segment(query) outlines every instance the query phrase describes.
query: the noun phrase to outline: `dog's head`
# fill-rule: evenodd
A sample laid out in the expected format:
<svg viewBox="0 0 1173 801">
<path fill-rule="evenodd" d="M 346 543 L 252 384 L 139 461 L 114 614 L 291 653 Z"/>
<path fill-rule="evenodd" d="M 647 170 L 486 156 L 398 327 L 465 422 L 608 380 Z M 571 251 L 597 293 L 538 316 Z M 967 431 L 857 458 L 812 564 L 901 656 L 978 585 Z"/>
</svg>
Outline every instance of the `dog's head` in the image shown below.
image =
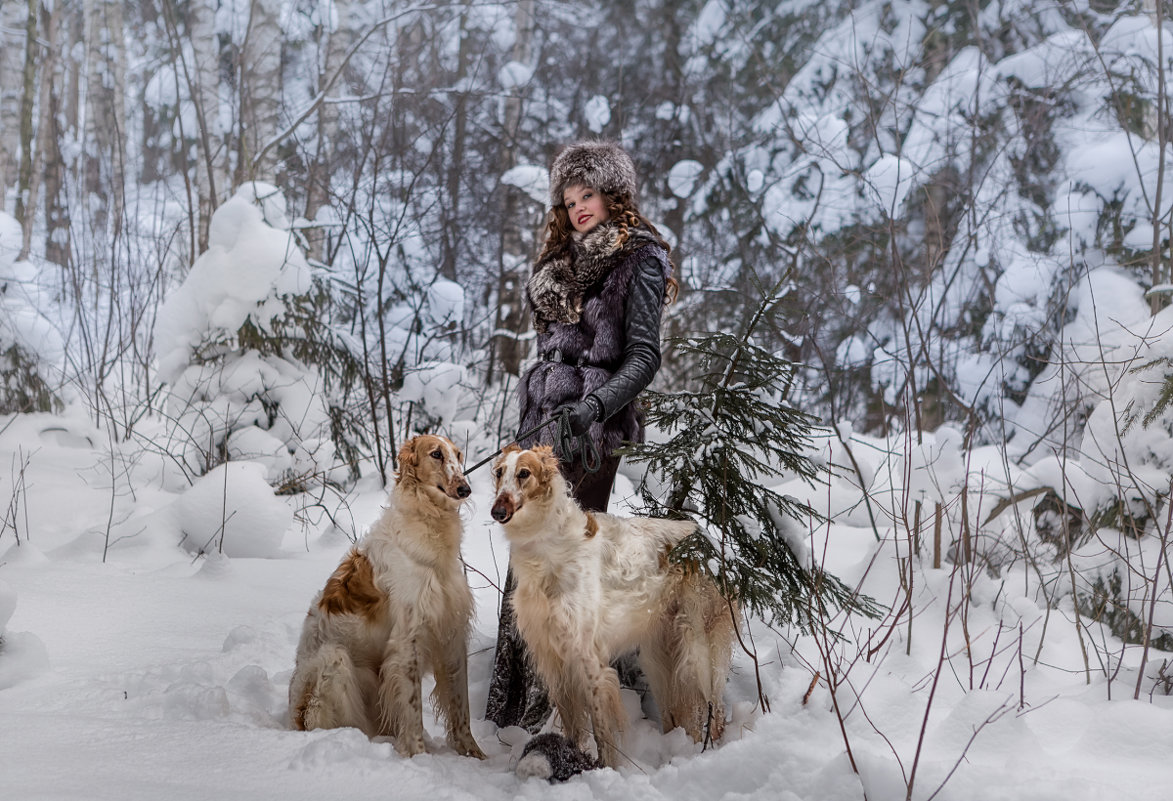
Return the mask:
<svg viewBox="0 0 1173 801">
<path fill-rule="evenodd" d="M 430 495 L 435 491 L 458 504 L 469 497 L 471 490 L 463 471 L 463 454 L 451 441 L 442 436 L 426 434 L 411 438 L 402 445 L 398 457 L 399 470 L 396 477 L 399 486 L 405 488 L 417 488 Z"/>
<path fill-rule="evenodd" d="M 525 451 L 514 444 L 507 447 L 495 461 L 493 467 L 496 495 L 491 511 L 492 517 L 501 524 L 507 524 L 529 503 L 549 499 L 561 480 L 558 460 L 550 446 L 539 446 Z"/>
</svg>

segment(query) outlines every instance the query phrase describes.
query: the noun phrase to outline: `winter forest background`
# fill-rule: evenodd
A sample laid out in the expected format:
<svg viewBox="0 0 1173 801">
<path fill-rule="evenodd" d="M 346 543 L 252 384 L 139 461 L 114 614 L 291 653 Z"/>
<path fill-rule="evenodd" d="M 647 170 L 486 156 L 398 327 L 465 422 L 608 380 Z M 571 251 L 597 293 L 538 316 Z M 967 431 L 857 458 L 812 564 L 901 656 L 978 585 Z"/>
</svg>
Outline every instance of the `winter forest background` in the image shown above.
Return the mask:
<svg viewBox="0 0 1173 801">
<path fill-rule="evenodd" d="M 983 730 L 1025 712 L 1027 684 L 1052 668 L 1097 700 L 1138 699 L 1168 713 L 1173 683 L 1173 570 L 1169 565 L 1173 486 L 1172 125 L 1173 6 L 1160 2 L 692 0 L 455 2 L 3 0 L 0 4 L 0 444 L 0 634 L 29 604 L 28 549 L 50 550 L 37 525 L 64 502 L 38 474 L 53 443 L 86 441 L 83 485 L 104 499 L 92 519 L 57 533 L 91 543 L 69 560 L 113 564 L 144 530 L 201 558 L 286 556 L 291 540 L 323 556 L 288 610 L 296 620 L 331 561 L 373 518 L 357 510 L 391 478 L 397 445 L 417 431 L 446 433 L 478 461 L 514 433 L 514 390 L 532 338 L 521 292 L 543 233 L 546 167 L 561 144 L 586 136 L 620 139 L 638 164 L 642 210 L 671 241 L 682 292 L 666 313 L 666 336 L 751 333 L 754 345 L 796 365 L 771 399 L 814 416 L 810 456 L 823 470 L 813 484 L 782 473 L 761 480 L 810 504 L 809 530 L 793 550 L 877 599 L 881 617 L 824 614 L 820 628 L 757 620 L 757 650 L 804 671 L 795 702 L 818 698 L 866 798 L 923 797 L 947 783 Z M 933 621 L 915 643 L 931 652 L 903 701 L 920 711 L 906 729 L 868 713 L 869 677 L 914 653 L 913 621 Z M 977 703 L 971 740 L 957 739 L 929 785 L 916 779 L 934 706 Z M 0 688 L 41 673 L 47 661 L 20 625 L 0 642 Z M 701 366 L 693 350 L 669 346 L 655 388 L 666 393 L 697 391 Z M 229 537 L 225 510 L 234 498 L 261 506 L 247 536 Z M 480 594 L 479 634 L 490 648 L 496 605 Z M 747 661 L 752 700 L 764 701 L 757 658 Z M 900 770 L 865 756 L 877 737 Z M 988 706 L 969 700 L 995 686 L 1010 696 Z M 292 660 L 292 643 L 275 636 L 273 652 Z"/>
</svg>

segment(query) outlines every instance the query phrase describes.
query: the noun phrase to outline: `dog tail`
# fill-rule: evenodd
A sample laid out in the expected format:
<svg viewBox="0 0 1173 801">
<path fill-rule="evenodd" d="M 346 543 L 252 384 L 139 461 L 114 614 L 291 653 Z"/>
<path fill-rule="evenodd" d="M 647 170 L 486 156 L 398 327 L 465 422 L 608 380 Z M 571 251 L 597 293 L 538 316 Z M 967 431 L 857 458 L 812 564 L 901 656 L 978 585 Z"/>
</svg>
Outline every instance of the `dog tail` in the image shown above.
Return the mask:
<svg viewBox="0 0 1173 801">
<path fill-rule="evenodd" d="M 683 540 L 697 531 L 699 527 L 693 520 L 645 519 L 645 526 L 649 534 L 664 546 L 665 551 L 670 550 Z"/>
</svg>

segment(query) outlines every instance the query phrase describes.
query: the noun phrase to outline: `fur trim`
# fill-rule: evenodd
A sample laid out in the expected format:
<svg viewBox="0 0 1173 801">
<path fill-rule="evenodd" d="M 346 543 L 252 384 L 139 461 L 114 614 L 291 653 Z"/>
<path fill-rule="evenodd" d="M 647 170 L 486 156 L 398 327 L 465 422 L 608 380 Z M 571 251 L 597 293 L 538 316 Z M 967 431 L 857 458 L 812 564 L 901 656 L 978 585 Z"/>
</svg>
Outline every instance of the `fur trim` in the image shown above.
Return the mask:
<svg viewBox="0 0 1173 801">
<path fill-rule="evenodd" d="M 617 241 L 620 231 L 617 225 L 609 221 L 600 224 L 584 234 L 574 233 L 568 247 L 536 264 L 527 286 L 535 326 L 539 332 L 545 331 L 550 322 L 577 323 L 581 317 L 584 294 L 609 272 L 624 257 L 645 246 L 657 242 L 651 232 L 642 227 L 630 228 L 627 240 L 620 246 Z"/>
<path fill-rule="evenodd" d="M 558 154 L 550 169 L 549 181 L 551 206 L 562 206 L 564 189 L 573 184 L 582 184 L 609 194 L 628 194 L 635 201 L 637 193 L 637 183 L 635 167 L 631 158 L 617 143 L 603 140 L 586 140 L 569 145 Z"/>
</svg>

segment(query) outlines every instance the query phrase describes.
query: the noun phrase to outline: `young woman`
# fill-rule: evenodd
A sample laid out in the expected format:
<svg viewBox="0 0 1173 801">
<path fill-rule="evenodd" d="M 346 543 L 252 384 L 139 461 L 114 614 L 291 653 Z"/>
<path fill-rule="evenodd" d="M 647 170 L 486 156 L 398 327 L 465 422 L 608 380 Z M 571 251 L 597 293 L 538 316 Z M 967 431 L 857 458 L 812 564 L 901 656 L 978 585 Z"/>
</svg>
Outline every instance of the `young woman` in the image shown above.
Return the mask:
<svg viewBox="0 0 1173 801">
<path fill-rule="evenodd" d="M 615 142 L 585 140 L 561 150 L 550 168 L 550 210 L 545 243 L 526 288 L 537 337 L 537 360 L 526 370 L 519 385 L 521 434 L 550 418 L 568 412 L 571 434 L 588 437 L 601 458 L 598 466 L 584 463 L 581 448 L 570 461 L 563 457 L 561 468 L 579 504 L 588 510 L 605 512 L 620 459 L 612 453 L 623 441 L 642 441 L 642 416 L 634 399 L 652 380 L 660 364 L 660 327 L 662 307 L 676 291 L 668 245 L 656 229 L 638 210 L 636 176 L 633 160 Z M 502 605 L 494 669 L 485 716 L 500 726 L 521 725 L 532 731 L 541 726 L 549 710 L 544 691 L 525 663 L 524 645 L 517 633 L 510 601 L 514 581 L 510 572 Z M 543 443 L 557 446 L 558 424 L 552 424 L 519 442 L 524 448 Z"/>
</svg>

